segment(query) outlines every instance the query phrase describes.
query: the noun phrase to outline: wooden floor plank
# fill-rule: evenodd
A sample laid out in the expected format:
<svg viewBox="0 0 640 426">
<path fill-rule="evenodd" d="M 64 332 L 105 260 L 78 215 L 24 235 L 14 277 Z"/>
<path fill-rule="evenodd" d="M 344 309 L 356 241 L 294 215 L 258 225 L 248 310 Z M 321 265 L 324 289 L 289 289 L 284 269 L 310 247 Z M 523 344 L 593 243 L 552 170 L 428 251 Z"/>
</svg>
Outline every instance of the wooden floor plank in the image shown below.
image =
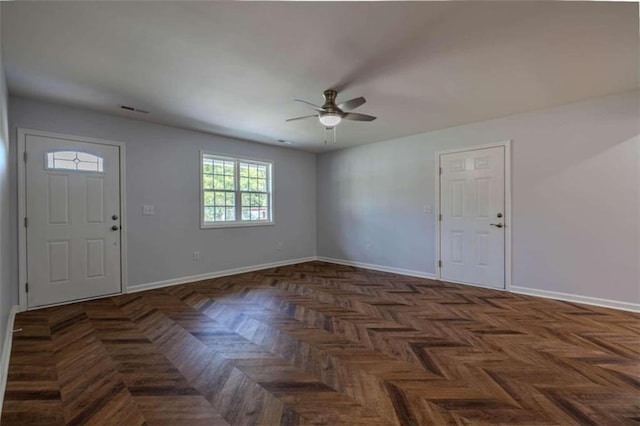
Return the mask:
<svg viewBox="0 0 640 426">
<path fill-rule="evenodd" d="M 325 424 L 329 425 L 536 424 L 640 424 L 640 315 L 632 313 L 318 262 L 306 263 L 17 314 L 17 318 L 1 421 L 3 425 L 71 424 L 156 425 L 268 425 Z"/>
</svg>

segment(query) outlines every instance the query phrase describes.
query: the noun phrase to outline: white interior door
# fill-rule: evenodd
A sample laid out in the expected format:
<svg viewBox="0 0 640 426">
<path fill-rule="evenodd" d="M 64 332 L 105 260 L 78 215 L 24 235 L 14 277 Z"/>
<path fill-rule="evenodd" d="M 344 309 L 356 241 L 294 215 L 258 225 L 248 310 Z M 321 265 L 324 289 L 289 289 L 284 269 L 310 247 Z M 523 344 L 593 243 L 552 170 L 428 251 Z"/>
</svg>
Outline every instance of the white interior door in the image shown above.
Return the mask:
<svg viewBox="0 0 640 426">
<path fill-rule="evenodd" d="M 121 292 L 120 169 L 120 148 L 116 146 L 75 141 L 61 138 L 27 135 L 25 141 L 26 157 L 26 218 L 28 307 L 36 307 Z"/>
<path fill-rule="evenodd" d="M 440 210 L 441 214 L 440 229 L 441 279 L 458 282 L 501 288 L 505 287 L 505 149 L 501 146 L 440 155 L 441 176 L 440 181 Z"/>
</svg>

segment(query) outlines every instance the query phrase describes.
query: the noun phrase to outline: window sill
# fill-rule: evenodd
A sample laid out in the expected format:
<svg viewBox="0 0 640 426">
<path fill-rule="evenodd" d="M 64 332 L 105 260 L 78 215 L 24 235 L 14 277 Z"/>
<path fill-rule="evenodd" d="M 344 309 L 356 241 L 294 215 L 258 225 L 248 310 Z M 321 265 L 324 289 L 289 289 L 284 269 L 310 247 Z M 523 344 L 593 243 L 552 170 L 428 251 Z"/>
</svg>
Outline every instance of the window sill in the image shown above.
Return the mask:
<svg viewBox="0 0 640 426">
<path fill-rule="evenodd" d="M 265 226 L 270 226 L 275 225 L 275 221 L 247 221 L 241 222 L 235 221 L 237 222 L 231 222 L 209 223 L 201 223 L 200 228 L 203 229 L 228 228 L 246 227 Z"/>
</svg>

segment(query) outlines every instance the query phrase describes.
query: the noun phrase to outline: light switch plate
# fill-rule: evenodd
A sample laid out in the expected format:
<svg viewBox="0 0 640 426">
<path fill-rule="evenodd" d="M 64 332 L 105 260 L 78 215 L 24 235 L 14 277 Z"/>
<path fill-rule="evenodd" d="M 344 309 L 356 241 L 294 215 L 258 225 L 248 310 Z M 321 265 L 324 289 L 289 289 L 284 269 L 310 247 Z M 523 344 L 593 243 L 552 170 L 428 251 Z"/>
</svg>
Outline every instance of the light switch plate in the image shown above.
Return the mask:
<svg viewBox="0 0 640 426">
<path fill-rule="evenodd" d="M 154 206 L 152 205 L 143 205 L 142 208 L 142 214 L 145 215 L 154 215 Z"/>
</svg>

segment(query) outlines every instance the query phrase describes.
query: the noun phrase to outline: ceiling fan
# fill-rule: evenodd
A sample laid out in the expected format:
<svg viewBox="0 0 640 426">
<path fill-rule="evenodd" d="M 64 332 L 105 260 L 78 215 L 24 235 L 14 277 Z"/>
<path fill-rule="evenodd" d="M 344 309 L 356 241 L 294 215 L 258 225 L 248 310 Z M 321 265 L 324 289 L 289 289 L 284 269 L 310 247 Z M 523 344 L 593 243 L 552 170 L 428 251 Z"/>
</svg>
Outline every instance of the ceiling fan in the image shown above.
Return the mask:
<svg viewBox="0 0 640 426">
<path fill-rule="evenodd" d="M 336 105 L 335 101 L 338 91 L 330 89 L 331 90 L 325 90 L 323 94 L 325 101 L 322 107 L 303 100 L 297 99 L 293 101 L 302 103 L 316 111 L 316 114 L 293 118 L 285 120 L 288 122 L 314 117 L 318 118 L 321 124 L 327 128 L 333 128 L 340 123 L 343 119 L 347 120 L 362 121 L 374 121 L 376 117 L 369 115 L 345 111 L 346 110 L 352 110 L 360 106 L 366 102 L 364 97 L 355 98 Z"/>
</svg>

